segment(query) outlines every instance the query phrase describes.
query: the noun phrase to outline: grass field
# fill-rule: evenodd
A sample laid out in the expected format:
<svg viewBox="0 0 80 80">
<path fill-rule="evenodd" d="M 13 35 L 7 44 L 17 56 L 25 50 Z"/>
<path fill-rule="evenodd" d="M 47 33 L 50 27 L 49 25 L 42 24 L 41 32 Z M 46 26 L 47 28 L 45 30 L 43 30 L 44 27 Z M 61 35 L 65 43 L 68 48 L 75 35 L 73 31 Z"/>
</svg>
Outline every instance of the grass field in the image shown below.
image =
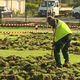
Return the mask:
<svg viewBox="0 0 80 80">
<path fill-rule="evenodd" d="M 51 54 L 51 51 L 46 50 L 48 51 L 38 50 L 33 50 L 35 51 L 31 50 L 20 51 L 12 50 L 0 50 L 0 56 L 6 57 L 12 55 L 20 56 L 25 57 L 31 55 L 32 56 L 36 56 L 34 57 L 39 56 L 43 56 L 49 54 Z M 20 32 L 27 32 L 26 35 L 28 32 L 46 32 L 44 31 L 48 32 L 51 31 L 49 32 L 53 31 L 49 28 L 45 29 L 47 28 L 39 28 L 38 31 L 35 30 L 35 28 L 26 27 L 22 28 L 24 27 L 20 27 L 14 28 L 16 27 L 11 28 L 10 26 L 9 28 L 3 27 L 5 28 L 0 27 L 0 33 L 1 31 L 0 35 L 0 39 L 1 39 L 8 36 L 9 35 L 11 34 L 5 33 L 4 35 L 4 32 L 13 32 L 13 34 L 21 35 Z M 71 63 L 76 63 L 80 62 L 80 55 L 78 55 L 70 54 L 70 59 Z M 72 30 L 74 34 L 75 33 L 80 33 L 80 30 Z M 12 36 L 14 38 L 17 36 Z M 63 63 L 63 58 L 61 58 L 62 60 Z M 25 36 L 25 33 L 23 33 L 24 34 Z M 15 33 L 16 32 L 18 33 Z"/>
<path fill-rule="evenodd" d="M 48 51 L 44 50 L 45 51 L 41 50 L 25 50 L 21 51 L 13 50 L 0 50 L 0 56 L 4 56 L 5 57 L 13 55 L 24 57 L 28 56 L 32 56 L 36 57 L 39 56 L 43 56 L 47 54 L 50 54 L 50 51 L 46 50 Z"/>
<path fill-rule="evenodd" d="M 0 50 L 0 56 L 7 57 L 13 55 L 17 56 L 24 57 L 24 58 L 28 56 L 32 56 L 35 57 L 40 56 L 49 55 L 47 54 L 51 55 L 51 51 L 49 50 L 26 50 L 22 51 L 12 50 Z M 80 61 L 80 55 L 70 54 L 70 61 L 72 64 L 77 63 L 79 63 Z M 61 57 L 62 63 L 64 63 L 64 60 L 62 54 Z"/>
<path fill-rule="evenodd" d="M 0 27 L 0 39 L 4 39 L 2 38 L 9 36 L 7 35 L 25 35 L 29 33 L 29 32 L 33 32 L 37 33 L 38 32 L 43 32 L 41 33 L 47 32 L 52 33 L 52 29 L 50 28 L 39 27 L 37 31 L 35 28 L 36 27 Z M 72 29 L 72 32 L 75 33 L 80 34 L 80 29 Z M 15 37 L 16 36 L 14 36 L 14 37 Z"/>
<path fill-rule="evenodd" d="M 41 27 L 43 28 L 38 28 L 38 30 L 35 29 L 35 27 L 0 27 L 0 39 L 2 39 L 8 36 L 8 35 L 26 35 L 30 32 L 36 32 L 34 33 L 40 32 L 44 32 L 42 33 L 46 32 L 50 32 L 51 33 L 52 32 L 51 28 L 45 28 Z M 14 36 L 14 37 L 15 37 L 16 36 Z"/>
<path fill-rule="evenodd" d="M 49 28 L 39 28 L 37 31 L 35 28 L 25 27 L 12 27 L 14 28 L 8 27 L 10 28 L 4 27 L 0 27 L 0 80 L 33 80 L 80 80 L 80 48 L 79 44 L 80 45 L 79 41 L 80 37 L 79 32 L 80 34 L 80 30 L 76 29 L 78 30 L 73 29 L 73 36 L 74 36 L 72 40 L 74 41 L 74 45 L 70 46 L 69 50 L 70 52 L 69 57 L 71 65 L 68 68 L 67 66 L 65 67 L 59 68 L 61 69 L 56 68 L 54 57 L 53 55 L 54 55 L 51 49 L 52 49 L 52 45 L 51 41 L 53 40 L 52 34 L 52 30 Z M 64 63 L 64 59 L 62 54 L 60 52 L 61 62 L 63 65 Z M 76 48 L 78 52 L 76 54 Z M 79 51 L 79 55 L 78 53 Z M 76 34 L 78 35 L 75 35 Z"/>
<path fill-rule="evenodd" d="M 0 27 L 0 32 L 32 32 L 36 31 L 35 27 Z M 47 32 L 52 32 L 52 29 L 50 28 L 43 27 L 39 27 L 37 31 L 42 31 L 42 32 L 47 30 Z M 79 32 L 80 32 L 80 30 L 78 29 L 72 29 L 72 30 L 74 33 Z"/>
<path fill-rule="evenodd" d="M 35 27 L 0 27 L 0 32 L 4 31 L 3 32 L 5 31 L 8 32 L 26 32 L 24 31 L 28 32 L 36 30 L 35 29 Z M 39 27 L 38 30 L 43 30 L 43 31 L 48 29 L 49 32 L 49 30 L 52 31 L 50 30 L 52 29 L 48 28 Z"/>
</svg>

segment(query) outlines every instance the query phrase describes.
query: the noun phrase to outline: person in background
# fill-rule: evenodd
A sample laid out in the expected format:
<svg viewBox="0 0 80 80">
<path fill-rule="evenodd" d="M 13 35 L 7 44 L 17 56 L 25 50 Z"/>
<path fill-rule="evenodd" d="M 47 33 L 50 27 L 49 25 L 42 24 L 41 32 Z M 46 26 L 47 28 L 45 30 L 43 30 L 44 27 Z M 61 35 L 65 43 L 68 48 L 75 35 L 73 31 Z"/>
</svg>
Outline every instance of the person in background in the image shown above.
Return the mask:
<svg viewBox="0 0 80 80">
<path fill-rule="evenodd" d="M 38 28 L 38 25 L 36 23 L 35 25 L 35 29 L 37 32 Z"/>
<path fill-rule="evenodd" d="M 54 29 L 55 29 L 54 42 L 55 42 L 54 47 L 54 57 L 56 62 L 56 66 L 60 68 L 62 67 L 60 56 L 60 49 L 62 52 L 63 56 L 65 60 L 63 65 L 64 67 L 68 67 L 69 63 L 69 50 L 68 49 L 70 45 L 71 40 L 72 36 L 71 38 L 72 34 L 72 32 L 68 26 L 64 21 L 51 17 L 53 16 L 48 16 L 47 19 L 48 24 L 53 27 L 51 28 Z"/>
</svg>

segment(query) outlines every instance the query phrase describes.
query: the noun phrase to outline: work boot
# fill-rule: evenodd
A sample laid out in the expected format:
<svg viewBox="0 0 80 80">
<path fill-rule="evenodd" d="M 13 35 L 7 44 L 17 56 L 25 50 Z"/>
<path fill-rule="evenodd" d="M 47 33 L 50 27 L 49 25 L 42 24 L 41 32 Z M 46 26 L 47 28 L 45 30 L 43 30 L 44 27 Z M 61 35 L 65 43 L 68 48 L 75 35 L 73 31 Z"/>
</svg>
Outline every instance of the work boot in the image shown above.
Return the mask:
<svg viewBox="0 0 80 80">
<path fill-rule="evenodd" d="M 57 68 L 62 68 L 64 66 L 60 65 L 56 65 Z"/>
<path fill-rule="evenodd" d="M 63 65 L 63 67 L 67 67 L 67 68 L 71 67 L 71 66 L 70 62 L 65 62 Z"/>
</svg>

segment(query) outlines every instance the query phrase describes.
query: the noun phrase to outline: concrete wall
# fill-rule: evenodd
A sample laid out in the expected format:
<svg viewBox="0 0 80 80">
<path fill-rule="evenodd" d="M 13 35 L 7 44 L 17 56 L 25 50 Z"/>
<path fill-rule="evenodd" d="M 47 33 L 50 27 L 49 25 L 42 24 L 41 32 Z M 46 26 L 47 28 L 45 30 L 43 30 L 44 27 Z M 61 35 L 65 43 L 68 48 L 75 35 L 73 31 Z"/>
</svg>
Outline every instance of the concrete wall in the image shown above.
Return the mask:
<svg viewBox="0 0 80 80">
<path fill-rule="evenodd" d="M 24 13 L 25 11 L 25 0 L 0 0 L 0 6 L 6 6 L 11 9 L 15 11 L 15 12 L 19 11 L 20 13 Z"/>
</svg>

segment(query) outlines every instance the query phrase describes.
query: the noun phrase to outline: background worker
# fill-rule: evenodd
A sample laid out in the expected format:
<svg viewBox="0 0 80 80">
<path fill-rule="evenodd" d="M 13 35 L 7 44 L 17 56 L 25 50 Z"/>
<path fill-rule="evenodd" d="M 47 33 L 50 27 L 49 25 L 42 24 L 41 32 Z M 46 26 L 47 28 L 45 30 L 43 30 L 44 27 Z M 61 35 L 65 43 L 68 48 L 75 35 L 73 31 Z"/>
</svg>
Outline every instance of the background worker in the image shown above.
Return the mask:
<svg viewBox="0 0 80 80">
<path fill-rule="evenodd" d="M 35 25 L 35 29 L 37 32 L 38 28 L 38 25 L 36 23 Z"/>
<path fill-rule="evenodd" d="M 58 67 L 62 67 L 60 56 L 60 50 L 62 50 L 62 53 L 65 60 L 64 65 L 65 66 L 67 67 L 69 62 L 69 53 L 68 49 L 70 44 L 72 32 L 66 23 L 61 20 L 53 18 L 54 17 L 49 16 L 48 18 L 47 16 L 47 22 L 48 22 L 50 26 L 52 26 L 53 29 L 55 29 L 55 33 L 54 37 L 55 35 L 54 42 L 55 40 L 54 51 L 54 56 L 56 63 L 57 68 Z"/>
</svg>

